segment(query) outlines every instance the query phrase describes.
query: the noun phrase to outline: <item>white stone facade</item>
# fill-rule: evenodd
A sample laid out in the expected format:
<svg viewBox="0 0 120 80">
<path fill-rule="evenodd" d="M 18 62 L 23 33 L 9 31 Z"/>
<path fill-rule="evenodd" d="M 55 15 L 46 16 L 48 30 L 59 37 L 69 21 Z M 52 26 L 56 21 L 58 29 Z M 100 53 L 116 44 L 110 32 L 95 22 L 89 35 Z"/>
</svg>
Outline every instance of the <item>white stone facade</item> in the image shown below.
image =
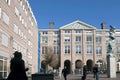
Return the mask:
<svg viewBox="0 0 120 80">
<path fill-rule="evenodd" d="M 90 25 L 85 23 L 78 20 L 64 26 L 60 27 L 60 29 L 45 29 L 39 30 L 40 34 L 41 42 L 40 42 L 41 64 L 44 59 L 42 56 L 43 54 L 43 47 L 49 47 L 49 46 L 53 48 L 54 51 L 54 47 L 57 46 L 59 47 L 58 51 L 60 55 L 60 66 L 62 70 L 64 67 L 65 66 L 69 66 L 69 68 L 70 72 L 74 72 L 78 67 L 77 66 L 77 60 L 79 63 L 79 60 L 82 68 L 83 64 L 88 66 L 88 70 L 91 71 L 94 64 L 98 64 L 99 68 L 102 70 L 106 70 L 106 64 L 107 46 L 107 42 L 109 34 L 109 29 L 96 29 L 96 27 Z M 115 43 L 116 47 L 114 51 L 114 52 L 116 56 L 116 64 L 120 57 L 120 30 L 116 29 L 115 37 L 116 39 Z"/>
</svg>

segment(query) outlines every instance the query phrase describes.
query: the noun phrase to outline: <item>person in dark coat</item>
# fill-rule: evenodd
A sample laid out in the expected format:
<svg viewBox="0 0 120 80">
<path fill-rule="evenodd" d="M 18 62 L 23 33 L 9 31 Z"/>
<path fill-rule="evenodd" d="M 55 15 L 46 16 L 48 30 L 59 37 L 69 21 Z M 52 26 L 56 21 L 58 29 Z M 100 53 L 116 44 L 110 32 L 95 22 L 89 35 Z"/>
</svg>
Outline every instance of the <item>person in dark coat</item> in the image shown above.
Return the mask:
<svg viewBox="0 0 120 80">
<path fill-rule="evenodd" d="M 66 67 L 66 65 L 62 71 L 62 75 L 63 74 L 65 80 L 67 80 L 68 71 Z"/>
<path fill-rule="evenodd" d="M 95 64 L 95 66 L 93 68 L 93 72 L 94 76 L 93 77 L 97 79 L 95 80 L 99 80 L 99 72 L 97 64 Z"/>
<path fill-rule="evenodd" d="M 27 70 L 28 72 L 28 68 L 25 69 L 25 64 L 23 58 L 22 60 L 22 56 L 21 52 L 16 51 L 14 54 L 14 57 L 11 59 L 10 64 L 10 72 L 8 76 L 7 80 L 28 80 L 26 73 Z"/>
<path fill-rule="evenodd" d="M 85 64 L 83 68 L 83 73 L 82 80 L 86 80 L 87 72 L 87 68 Z"/>
</svg>

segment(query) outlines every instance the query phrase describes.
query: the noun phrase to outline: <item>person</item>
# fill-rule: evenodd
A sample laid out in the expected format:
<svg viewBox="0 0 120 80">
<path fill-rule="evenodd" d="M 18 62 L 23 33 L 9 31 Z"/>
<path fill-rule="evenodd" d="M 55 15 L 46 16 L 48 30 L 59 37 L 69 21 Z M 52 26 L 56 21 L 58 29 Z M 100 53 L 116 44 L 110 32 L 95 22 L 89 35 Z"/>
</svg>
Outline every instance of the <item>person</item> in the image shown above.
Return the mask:
<svg viewBox="0 0 120 80">
<path fill-rule="evenodd" d="M 66 65 L 62 71 L 62 75 L 63 74 L 65 80 L 67 80 L 68 71 L 66 67 Z"/>
<path fill-rule="evenodd" d="M 14 54 L 14 57 L 11 59 L 10 64 L 10 72 L 6 80 L 28 80 L 26 73 L 27 70 L 28 72 L 28 68 L 25 69 L 25 64 L 23 58 L 22 60 L 22 56 L 21 52 L 16 51 Z"/>
<path fill-rule="evenodd" d="M 86 80 L 87 72 L 87 68 L 85 64 L 83 67 L 83 73 L 82 80 Z"/>
<path fill-rule="evenodd" d="M 94 76 L 93 77 L 97 79 L 95 80 L 99 80 L 99 72 L 97 64 L 95 64 L 95 66 L 93 68 L 93 72 Z"/>
</svg>

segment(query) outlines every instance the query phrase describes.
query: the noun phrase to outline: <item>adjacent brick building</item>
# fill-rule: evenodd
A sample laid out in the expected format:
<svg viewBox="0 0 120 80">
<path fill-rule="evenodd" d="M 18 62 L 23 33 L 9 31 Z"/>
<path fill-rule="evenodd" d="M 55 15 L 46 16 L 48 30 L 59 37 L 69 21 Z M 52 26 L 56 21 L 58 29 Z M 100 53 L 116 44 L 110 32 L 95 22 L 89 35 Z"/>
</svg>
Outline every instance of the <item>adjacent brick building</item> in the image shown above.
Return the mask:
<svg viewBox="0 0 120 80">
<path fill-rule="evenodd" d="M 22 52 L 23 58 L 25 61 L 26 67 L 29 67 L 28 75 L 29 75 L 38 71 L 38 66 L 37 57 L 36 57 L 38 53 L 38 36 L 38 32 L 37 23 L 30 6 L 28 1 L 26 0 L 0 0 L 0 76 L 2 77 L 6 77 L 8 75 L 9 71 L 10 60 L 12 56 L 15 51 L 19 51 Z"/>
</svg>

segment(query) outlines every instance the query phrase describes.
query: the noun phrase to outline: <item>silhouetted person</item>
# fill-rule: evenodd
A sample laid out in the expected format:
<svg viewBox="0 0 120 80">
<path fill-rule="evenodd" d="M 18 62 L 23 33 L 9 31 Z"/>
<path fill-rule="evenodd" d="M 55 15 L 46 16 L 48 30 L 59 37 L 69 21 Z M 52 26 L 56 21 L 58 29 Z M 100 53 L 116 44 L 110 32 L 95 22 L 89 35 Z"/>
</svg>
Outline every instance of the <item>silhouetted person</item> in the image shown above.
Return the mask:
<svg viewBox="0 0 120 80">
<path fill-rule="evenodd" d="M 65 80 L 67 80 L 68 71 L 66 67 L 66 65 L 62 71 L 62 75 L 63 74 Z"/>
<path fill-rule="evenodd" d="M 11 59 L 10 64 L 10 74 L 8 76 L 7 80 L 28 80 L 26 73 L 26 72 L 28 69 L 27 67 L 25 70 L 25 64 L 23 58 L 22 60 L 22 56 L 21 52 L 16 51 L 14 54 L 14 57 Z"/>
<path fill-rule="evenodd" d="M 87 68 L 85 64 L 83 68 L 83 73 L 82 80 L 86 80 L 87 70 Z"/>
<path fill-rule="evenodd" d="M 96 64 L 93 68 L 94 79 L 95 78 L 97 79 L 95 80 L 99 80 L 99 71 L 97 66 Z"/>
</svg>

